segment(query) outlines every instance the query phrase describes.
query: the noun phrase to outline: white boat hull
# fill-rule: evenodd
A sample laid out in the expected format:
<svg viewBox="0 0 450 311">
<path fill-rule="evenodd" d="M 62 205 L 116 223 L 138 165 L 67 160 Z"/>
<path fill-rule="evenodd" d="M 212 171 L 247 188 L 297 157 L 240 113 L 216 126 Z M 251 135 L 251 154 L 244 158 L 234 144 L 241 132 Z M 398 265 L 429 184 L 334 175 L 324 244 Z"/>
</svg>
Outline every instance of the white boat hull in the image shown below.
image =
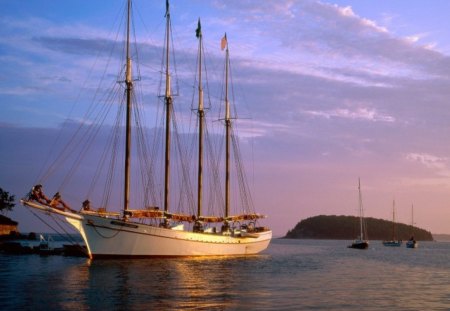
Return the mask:
<svg viewBox="0 0 450 311">
<path fill-rule="evenodd" d="M 225 235 L 214 233 L 198 233 L 177 230 L 130 222 L 124 222 L 120 220 L 90 215 L 82 215 L 82 219 L 69 217 L 65 218 L 81 233 L 87 247 L 90 258 L 109 257 L 139 257 L 162 256 L 212 256 L 257 254 L 267 248 L 272 236 L 272 231 L 259 232 L 258 237 L 245 237 Z"/>
</svg>

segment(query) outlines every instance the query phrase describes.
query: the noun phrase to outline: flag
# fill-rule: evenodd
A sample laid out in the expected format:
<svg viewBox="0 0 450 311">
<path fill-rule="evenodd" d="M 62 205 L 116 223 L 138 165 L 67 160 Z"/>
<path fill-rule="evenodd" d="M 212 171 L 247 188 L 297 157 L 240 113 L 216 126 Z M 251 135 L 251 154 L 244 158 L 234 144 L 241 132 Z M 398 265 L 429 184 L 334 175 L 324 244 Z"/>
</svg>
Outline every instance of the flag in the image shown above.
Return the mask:
<svg viewBox="0 0 450 311">
<path fill-rule="evenodd" d="M 165 16 L 166 18 L 169 13 L 169 0 L 166 0 L 166 11 Z"/>
<path fill-rule="evenodd" d="M 198 39 L 201 35 L 201 28 L 200 17 L 198 20 L 198 26 L 196 30 L 196 36 Z"/>
<path fill-rule="evenodd" d="M 226 48 L 227 44 L 227 39 L 226 32 L 224 36 L 221 40 L 221 50 L 224 50 Z"/>
</svg>

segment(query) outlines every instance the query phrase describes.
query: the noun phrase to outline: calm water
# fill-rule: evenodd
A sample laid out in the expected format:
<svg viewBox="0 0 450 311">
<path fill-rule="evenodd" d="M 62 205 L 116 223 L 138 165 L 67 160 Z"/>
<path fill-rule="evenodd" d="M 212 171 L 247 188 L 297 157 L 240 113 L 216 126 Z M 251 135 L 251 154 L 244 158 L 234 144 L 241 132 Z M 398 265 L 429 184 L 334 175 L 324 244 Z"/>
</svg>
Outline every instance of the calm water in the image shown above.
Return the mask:
<svg viewBox="0 0 450 311">
<path fill-rule="evenodd" d="M 181 310 L 197 309 L 202 310 L 417 310 L 450 310 L 450 243 L 436 242 L 421 242 L 418 249 L 394 248 L 383 247 L 379 241 L 372 241 L 369 250 L 346 249 L 347 241 L 274 240 L 267 251 L 257 256 L 233 258 L 207 258 L 116 260 L 102 260 L 92 261 L 82 258 L 56 256 L 42 257 L 35 255 L 12 256 L 0 254 L 0 277 L 2 288 L 0 295 L 0 310 Z"/>
</svg>

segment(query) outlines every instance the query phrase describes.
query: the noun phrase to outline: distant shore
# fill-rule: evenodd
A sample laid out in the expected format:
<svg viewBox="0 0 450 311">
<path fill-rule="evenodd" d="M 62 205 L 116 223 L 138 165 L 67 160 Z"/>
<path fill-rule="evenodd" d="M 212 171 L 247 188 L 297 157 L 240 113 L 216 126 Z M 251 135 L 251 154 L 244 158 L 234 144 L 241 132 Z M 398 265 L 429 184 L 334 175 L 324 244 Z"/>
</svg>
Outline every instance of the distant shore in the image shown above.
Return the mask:
<svg viewBox="0 0 450 311">
<path fill-rule="evenodd" d="M 439 242 L 450 242 L 450 234 L 433 234 L 434 239 Z"/>
</svg>

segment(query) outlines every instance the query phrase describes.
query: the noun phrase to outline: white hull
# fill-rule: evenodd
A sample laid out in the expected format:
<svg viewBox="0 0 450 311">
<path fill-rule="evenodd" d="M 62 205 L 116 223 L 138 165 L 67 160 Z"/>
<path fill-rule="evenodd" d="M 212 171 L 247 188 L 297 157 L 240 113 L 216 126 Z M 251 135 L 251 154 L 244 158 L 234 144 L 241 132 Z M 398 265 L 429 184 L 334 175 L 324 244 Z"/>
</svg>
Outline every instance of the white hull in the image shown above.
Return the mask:
<svg viewBox="0 0 450 311">
<path fill-rule="evenodd" d="M 22 204 L 49 213 L 58 214 L 62 216 L 79 231 L 85 242 L 89 258 L 110 257 L 140 257 L 163 256 L 217 256 L 257 254 L 267 248 L 272 237 L 272 231 L 265 231 L 245 236 L 238 234 L 234 236 L 217 233 L 199 233 L 159 227 L 131 222 L 124 222 L 116 218 L 111 218 L 100 216 L 67 212 L 33 202 L 21 200 Z"/>
<path fill-rule="evenodd" d="M 108 218 L 89 215 L 83 215 L 82 219 L 66 217 L 67 221 L 73 225 L 81 234 L 85 242 L 90 258 L 107 257 L 136 257 L 159 256 L 211 256 L 256 254 L 267 248 L 273 235 L 271 231 L 260 232 L 258 237 L 236 237 L 212 233 L 197 233 L 177 230 L 129 222 Z"/>
</svg>

